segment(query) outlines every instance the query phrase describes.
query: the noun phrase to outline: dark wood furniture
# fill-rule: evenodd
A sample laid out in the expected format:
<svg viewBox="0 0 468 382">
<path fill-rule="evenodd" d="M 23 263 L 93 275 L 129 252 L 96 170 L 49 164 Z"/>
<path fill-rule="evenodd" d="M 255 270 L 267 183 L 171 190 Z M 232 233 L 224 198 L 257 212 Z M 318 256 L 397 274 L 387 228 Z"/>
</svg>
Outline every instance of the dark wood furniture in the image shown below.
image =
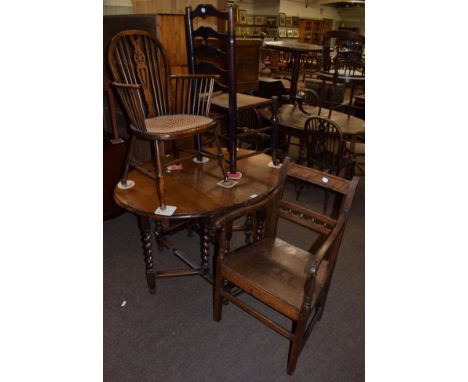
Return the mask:
<svg viewBox="0 0 468 382">
<path fill-rule="evenodd" d="M 205 157 L 217 158 L 221 169 L 220 173 L 227 182 L 227 177 L 216 128 L 218 123 L 208 116 L 211 104 L 211 97 L 215 77 L 206 75 L 171 75 L 169 64 L 164 47 L 150 33 L 140 30 L 121 31 L 111 40 L 108 57 L 109 64 L 114 80 L 113 85 L 118 93 L 131 124 L 129 129 L 131 134 L 126 160 L 119 186 L 123 188 L 132 187 L 134 183 L 126 181 L 130 165 L 138 165 L 132 159 L 132 148 L 137 138 L 151 143 L 154 172 L 145 171 L 145 174 L 154 179 L 159 205 L 159 212 L 166 211 L 163 174 L 167 167 L 179 163 L 184 160 L 194 158 L 201 164 Z M 190 155 L 180 158 L 176 149 L 174 161 L 163 163 L 160 142 L 197 136 L 208 130 L 214 131 L 218 151 L 216 155 L 203 149 L 200 138 L 195 150 L 183 150 Z"/>
<path fill-rule="evenodd" d="M 103 168 L 103 219 L 110 219 L 118 216 L 124 212 L 121 208 L 117 206 L 113 199 L 113 189 L 121 174 L 121 169 L 125 161 L 126 143 L 120 136 L 118 128 L 114 95 L 108 78 L 104 77 L 103 82 L 103 88 L 108 104 L 110 128 L 106 128 L 108 124 L 107 122 L 106 113 L 104 113 Z"/>
<path fill-rule="evenodd" d="M 251 204 L 263 198 L 273 191 L 277 185 L 279 170 L 268 166 L 272 159 L 268 155 L 262 154 L 247 158 L 239 163 L 239 169 L 245 174 L 235 187 L 229 189 L 216 186 L 216 182 L 219 177 L 219 169 L 213 160 L 200 166 L 189 160 L 183 170 L 172 171 L 165 176 L 166 202 L 177 207 L 174 213 L 168 218 L 153 213 L 158 206 L 155 189 L 151 179 L 135 169 L 129 173 L 129 178 L 135 181 L 135 187 L 128 189 L 114 188 L 114 197 L 117 204 L 124 209 L 134 214 L 138 217 L 141 234 L 146 270 L 147 283 L 151 294 L 156 292 L 156 278 L 162 277 L 192 275 L 202 275 L 209 276 L 210 272 L 209 255 L 209 250 L 211 239 L 210 229 L 213 219 L 233 209 Z M 199 226 L 201 259 L 200 264 L 196 264 L 191 260 L 168 239 L 173 227 L 168 226 L 169 222 L 175 223 L 179 222 L 184 223 L 188 218 Z M 151 221 L 155 221 L 154 232 L 158 246 L 167 248 L 190 267 L 176 270 L 156 270 L 151 243 Z M 246 154 L 247 150 L 239 149 L 241 155 Z"/>
<path fill-rule="evenodd" d="M 280 178 L 281 184 L 271 195 L 254 205 L 237 209 L 218 219 L 215 224 L 218 231 L 213 319 L 220 322 L 224 299 L 233 303 L 289 340 L 290 344 L 287 372 L 293 374 L 299 355 L 313 327 L 322 315 L 346 224 L 359 178 L 355 177 L 350 181 L 285 161 Z M 286 175 L 324 188 L 340 195 L 336 200 L 336 210 L 340 212 L 336 217 L 326 216 L 310 209 L 282 200 L 283 189 Z M 278 218 L 284 218 L 316 233 L 318 238 L 308 251 L 287 242 L 276 237 Z M 244 216 L 250 217 L 256 230 L 251 243 L 236 249 L 230 248 L 230 228 L 233 221 Z M 235 293 L 230 285 L 237 287 L 291 320 L 293 327 L 289 330 L 258 311 Z"/>
<path fill-rule="evenodd" d="M 113 218 L 118 216 L 125 211 L 116 204 L 113 198 L 113 191 L 115 184 L 119 181 L 121 174 L 121 170 L 124 164 L 127 145 L 127 141 L 117 144 L 112 144 L 113 136 L 111 134 L 104 132 L 103 147 L 103 216 L 104 220 Z"/>
<path fill-rule="evenodd" d="M 334 20 L 327 19 L 321 20 L 303 19 L 299 21 L 299 41 L 301 42 L 320 45 L 323 39 L 323 34 L 331 29 Z"/>
<path fill-rule="evenodd" d="M 268 41 L 264 43 L 267 48 L 280 50 L 285 51 L 291 53 L 292 57 L 291 85 L 289 93 L 289 98 L 292 102 L 296 102 L 296 97 L 298 82 L 300 71 L 300 66 L 301 56 L 310 52 L 317 52 L 322 51 L 322 47 L 320 45 L 316 45 L 305 43 L 296 42 L 288 41 Z"/>
<path fill-rule="evenodd" d="M 273 163 L 278 164 L 276 156 L 276 144 L 278 128 L 276 118 L 276 101 L 237 93 L 235 34 L 234 7 L 228 6 L 226 11 L 221 11 L 209 4 L 200 4 L 193 11 L 190 6 L 186 7 L 186 35 L 188 58 L 189 73 L 214 73 L 220 75 L 220 79 L 216 83 L 216 90 L 220 92 L 214 95 L 212 101 L 213 105 L 227 114 L 229 161 L 230 168 L 228 176 L 232 179 L 239 179 L 242 175 L 237 169 L 237 161 L 244 158 L 237 156 L 237 139 L 239 134 L 243 134 L 246 132 L 237 128 L 236 114 L 241 110 L 262 107 L 266 105 L 271 105 L 273 111 L 271 121 L 270 133 L 272 137 L 272 146 L 256 153 L 272 152 Z M 218 19 L 218 31 L 214 30 L 212 27 L 203 25 L 195 29 L 194 24 L 195 20 L 204 20 L 207 18 Z M 255 65 L 258 71 L 258 60 Z M 255 152 L 248 155 L 256 155 Z"/>
<path fill-rule="evenodd" d="M 344 30 L 325 32 L 323 39 L 323 44 L 321 67 L 317 77 L 323 81 L 323 88 L 325 88 L 326 81 L 331 81 L 335 90 L 338 83 L 342 83 L 346 86 L 350 86 L 351 89 L 348 107 L 352 107 L 355 89 L 357 86 L 364 87 L 365 77 L 365 66 L 363 57 L 365 46 L 365 37 L 355 32 Z M 329 117 L 334 106 L 329 106 Z"/>
<path fill-rule="evenodd" d="M 349 178 L 354 176 L 355 161 L 350 151 L 347 147 L 343 134 L 339 126 L 329 119 L 318 116 L 309 117 L 304 126 L 304 144 L 306 151 L 306 162 L 309 167 L 317 168 L 321 171 L 325 171 L 336 176 L 341 176 L 342 169 L 347 171 L 343 176 Z M 325 192 L 324 206 L 323 208 L 325 214 L 328 206 L 329 194 Z M 304 182 L 299 182 L 297 190 L 297 200 L 300 197 Z"/>
<path fill-rule="evenodd" d="M 281 132 L 298 138 L 300 147 L 298 159 L 298 163 L 302 163 L 304 156 L 304 126 L 309 116 L 318 115 L 320 111 L 322 116 L 327 116 L 330 114 L 328 109 L 310 106 L 305 106 L 304 109 L 307 113 L 307 115 L 302 112 L 298 105 L 286 104 L 280 107 L 278 111 L 278 121 Z M 351 144 L 351 152 L 353 150 L 357 135 L 363 135 L 365 132 L 365 126 L 363 120 L 353 116 L 349 116 L 344 113 L 334 111 L 329 119 L 338 125 L 345 138 L 350 140 Z M 259 112 L 265 118 L 270 118 L 270 110 L 264 109 Z"/>
</svg>

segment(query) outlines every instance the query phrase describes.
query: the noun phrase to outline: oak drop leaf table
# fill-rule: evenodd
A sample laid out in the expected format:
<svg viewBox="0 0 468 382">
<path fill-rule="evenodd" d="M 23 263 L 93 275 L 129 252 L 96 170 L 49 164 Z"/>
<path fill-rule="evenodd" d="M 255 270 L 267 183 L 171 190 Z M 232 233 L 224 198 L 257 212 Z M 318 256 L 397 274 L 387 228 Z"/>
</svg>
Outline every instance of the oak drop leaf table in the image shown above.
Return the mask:
<svg viewBox="0 0 468 382">
<path fill-rule="evenodd" d="M 211 222 L 216 218 L 234 208 L 248 205 L 266 196 L 274 190 L 278 183 L 279 168 L 272 166 L 272 158 L 264 154 L 249 157 L 239 162 L 239 168 L 244 175 L 233 188 L 224 188 L 216 184 L 221 180 L 217 161 L 212 161 L 202 164 L 185 161 L 183 170 L 173 170 L 165 176 L 166 201 L 168 205 L 176 206 L 175 212 L 170 216 L 155 215 L 154 211 L 159 206 L 153 179 L 136 169 L 130 171 L 128 178 L 135 182 L 135 187 L 128 189 L 114 188 L 114 199 L 119 206 L 137 216 L 141 233 L 146 270 L 146 279 L 151 294 L 156 292 L 156 278 L 195 275 L 201 275 L 210 280 L 212 275 L 210 271 L 209 260 L 209 249 L 212 235 Z M 176 223 L 196 220 L 200 222 L 199 229 L 201 253 L 201 265 L 197 264 L 190 259 L 175 245 L 167 239 L 168 231 L 164 229 L 163 222 L 167 219 Z M 190 267 L 169 271 L 156 271 L 153 260 L 151 245 L 151 220 L 156 224 L 154 232 L 159 249 L 167 248 Z M 239 149 L 239 154 L 247 154 L 248 150 Z"/>
</svg>

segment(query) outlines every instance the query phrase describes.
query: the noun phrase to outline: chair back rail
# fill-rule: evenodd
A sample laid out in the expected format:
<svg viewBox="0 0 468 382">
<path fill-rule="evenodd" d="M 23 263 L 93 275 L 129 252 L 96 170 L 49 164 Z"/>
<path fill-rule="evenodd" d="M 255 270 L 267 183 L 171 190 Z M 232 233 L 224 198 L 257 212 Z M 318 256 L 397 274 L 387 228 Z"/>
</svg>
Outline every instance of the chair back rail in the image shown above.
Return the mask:
<svg viewBox="0 0 468 382">
<path fill-rule="evenodd" d="M 128 30 L 119 33 L 113 37 L 109 45 L 108 58 L 110 68 L 115 82 L 125 84 L 139 84 L 141 93 L 140 98 L 144 100 L 144 104 L 146 111 L 145 115 L 150 118 L 155 116 L 166 115 L 170 112 L 169 98 L 170 88 L 169 83 L 170 67 L 165 49 L 160 42 L 156 39 L 148 32 L 141 30 Z"/>
</svg>

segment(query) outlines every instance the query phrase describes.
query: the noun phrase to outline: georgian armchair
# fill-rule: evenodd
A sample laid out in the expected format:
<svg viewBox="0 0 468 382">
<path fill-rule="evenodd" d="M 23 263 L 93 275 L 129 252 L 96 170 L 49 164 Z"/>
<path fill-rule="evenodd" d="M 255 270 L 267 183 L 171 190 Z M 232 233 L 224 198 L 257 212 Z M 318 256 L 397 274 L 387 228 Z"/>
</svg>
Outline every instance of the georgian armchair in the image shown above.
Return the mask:
<svg viewBox="0 0 468 382">
<path fill-rule="evenodd" d="M 214 302 L 213 319 L 220 322 L 224 300 L 233 303 L 290 341 L 289 356 L 287 370 L 288 374 L 293 374 L 300 353 L 313 327 L 322 315 L 346 224 L 359 178 L 355 177 L 350 181 L 309 168 L 290 163 L 287 157 L 281 171 L 279 185 L 271 195 L 253 205 L 235 210 L 218 219 L 214 224 L 217 229 L 216 262 L 216 275 L 214 289 Z M 335 200 L 337 216 L 327 216 L 283 199 L 283 193 L 286 176 L 299 179 L 324 188 L 340 195 Z M 279 218 L 283 218 L 315 233 L 316 239 L 308 251 L 276 237 L 276 229 Z M 248 244 L 235 249 L 231 249 L 232 225 L 235 220 L 246 216 L 252 220 L 253 232 L 252 239 Z M 256 310 L 239 296 L 240 292 L 247 293 L 292 321 L 292 329 L 288 330 L 262 313 Z"/>
<path fill-rule="evenodd" d="M 160 207 L 154 213 L 159 213 L 165 210 L 163 175 L 167 168 L 184 160 L 191 159 L 203 163 L 205 157 L 217 158 L 224 181 L 228 180 L 217 131 L 217 122 L 208 116 L 210 109 L 215 75 L 171 75 L 167 54 L 162 44 L 149 33 L 141 30 L 129 30 L 118 33 L 113 37 L 109 46 L 108 61 L 114 80 L 113 85 L 119 96 L 126 114 L 130 122 L 130 140 L 122 176 L 118 187 L 129 188 L 133 186 L 133 182 L 127 179 L 131 164 L 154 179 Z M 195 149 L 180 149 L 174 144 L 174 159 L 163 163 L 164 154 L 162 142 L 197 136 L 209 130 L 213 130 L 218 151 L 214 153 L 202 149 L 201 139 L 196 141 Z M 154 173 L 139 167 L 132 157 L 132 151 L 136 138 L 151 142 Z M 179 151 L 185 151 L 188 155 L 179 158 Z"/>
</svg>

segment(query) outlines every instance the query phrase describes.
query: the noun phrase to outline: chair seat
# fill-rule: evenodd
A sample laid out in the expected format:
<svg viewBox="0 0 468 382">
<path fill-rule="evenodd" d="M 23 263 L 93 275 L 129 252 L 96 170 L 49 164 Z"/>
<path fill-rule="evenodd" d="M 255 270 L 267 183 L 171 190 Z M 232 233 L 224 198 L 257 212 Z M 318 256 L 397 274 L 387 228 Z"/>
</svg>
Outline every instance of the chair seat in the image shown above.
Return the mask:
<svg viewBox="0 0 468 382">
<path fill-rule="evenodd" d="M 272 298 L 279 301 L 281 305 L 280 311 L 291 319 L 297 319 L 304 298 L 304 287 L 307 276 L 307 271 L 310 267 L 314 259 L 314 255 L 300 248 L 294 246 L 278 238 L 266 238 L 246 247 L 241 248 L 228 256 L 222 273 L 228 280 L 231 276 L 236 279 L 236 284 L 261 301 L 271 301 Z M 324 261 L 319 269 L 316 288 L 313 297 L 313 305 L 322 287 L 325 279 L 328 262 Z"/>
<path fill-rule="evenodd" d="M 155 134 L 164 134 L 182 132 L 188 131 L 211 125 L 214 119 L 199 115 L 180 114 L 161 116 L 145 119 L 145 125 L 147 132 Z"/>
<path fill-rule="evenodd" d="M 269 105 L 271 103 L 271 99 L 248 95 L 240 93 L 236 93 L 237 106 L 237 110 L 260 107 Z M 229 109 L 229 95 L 226 91 L 212 96 L 211 104 L 217 106 L 223 109 Z"/>
</svg>

